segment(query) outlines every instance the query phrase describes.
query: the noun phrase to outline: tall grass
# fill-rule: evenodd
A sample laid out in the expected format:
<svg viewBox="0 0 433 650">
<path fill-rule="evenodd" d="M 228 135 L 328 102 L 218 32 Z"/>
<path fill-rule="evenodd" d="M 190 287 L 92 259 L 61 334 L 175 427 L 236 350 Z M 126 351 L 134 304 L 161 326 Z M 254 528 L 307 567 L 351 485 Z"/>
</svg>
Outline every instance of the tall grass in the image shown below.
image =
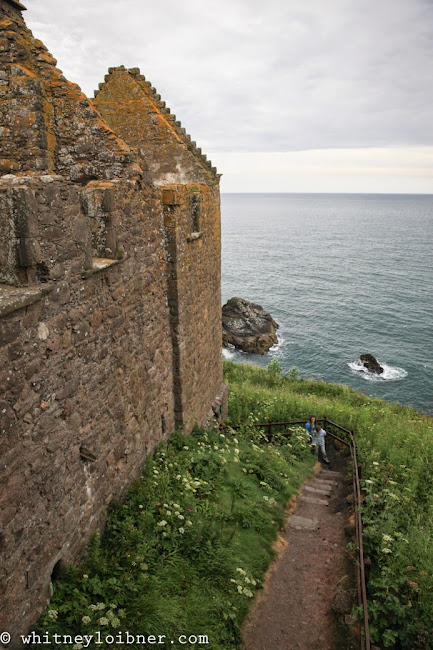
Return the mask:
<svg viewBox="0 0 433 650">
<path fill-rule="evenodd" d="M 364 493 L 363 514 L 365 524 L 365 550 L 371 563 L 368 575 L 369 614 L 373 641 L 386 647 L 405 648 L 433 648 L 433 419 L 408 407 L 392 404 L 357 393 L 346 386 L 283 377 L 256 366 L 225 362 L 224 369 L 229 388 L 229 414 L 231 423 L 302 419 L 314 412 L 319 418 L 324 416 L 355 432 L 362 469 L 362 485 Z"/>
</svg>

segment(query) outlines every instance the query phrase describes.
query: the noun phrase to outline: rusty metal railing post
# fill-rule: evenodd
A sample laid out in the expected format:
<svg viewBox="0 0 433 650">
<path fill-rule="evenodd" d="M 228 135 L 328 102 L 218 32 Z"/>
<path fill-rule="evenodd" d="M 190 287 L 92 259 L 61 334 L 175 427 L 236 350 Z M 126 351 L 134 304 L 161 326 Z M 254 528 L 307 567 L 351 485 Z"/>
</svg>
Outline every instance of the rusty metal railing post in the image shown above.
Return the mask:
<svg viewBox="0 0 433 650">
<path fill-rule="evenodd" d="M 268 442 L 271 442 L 272 440 L 272 422 L 270 421 L 268 421 L 267 426 L 268 433 L 267 434 Z"/>
</svg>

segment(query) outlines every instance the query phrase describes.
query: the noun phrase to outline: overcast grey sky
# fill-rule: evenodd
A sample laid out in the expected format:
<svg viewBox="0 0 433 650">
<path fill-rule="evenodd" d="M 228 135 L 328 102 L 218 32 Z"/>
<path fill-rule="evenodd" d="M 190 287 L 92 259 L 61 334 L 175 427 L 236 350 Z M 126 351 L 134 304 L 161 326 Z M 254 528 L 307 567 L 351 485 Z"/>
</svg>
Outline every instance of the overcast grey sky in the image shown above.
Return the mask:
<svg viewBox="0 0 433 650">
<path fill-rule="evenodd" d="M 224 174 L 222 191 L 320 191 L 433 192 L 433 0 L 194 0 L 167 0 L 159 3 L 140 0 L 74 0 L 70 3 L 53 0 L 23 0 L 28 9 L 24 17 L 36 36 L 44 41 L 66 76 L 91 97 L 109 66 L 139 67 L 155 87 L 192 136 Z"/>
</svg>

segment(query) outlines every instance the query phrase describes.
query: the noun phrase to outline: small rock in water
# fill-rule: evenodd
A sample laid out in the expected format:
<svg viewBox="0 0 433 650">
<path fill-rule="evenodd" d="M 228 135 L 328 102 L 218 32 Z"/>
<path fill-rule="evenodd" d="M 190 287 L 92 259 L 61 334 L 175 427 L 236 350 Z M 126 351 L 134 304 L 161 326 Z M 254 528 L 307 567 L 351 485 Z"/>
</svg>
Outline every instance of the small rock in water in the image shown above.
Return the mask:
<svg viewBox="0 0 433 650">
<path fill-rule="evenodd" d="M 361 363 L 362 362 L 364 367 L 370 372 L 377 374 L 382 374 L 384 371 L 383 367 L 382 367 L 372 354 L 364 354 L 360 356 Z"/>
</svg>

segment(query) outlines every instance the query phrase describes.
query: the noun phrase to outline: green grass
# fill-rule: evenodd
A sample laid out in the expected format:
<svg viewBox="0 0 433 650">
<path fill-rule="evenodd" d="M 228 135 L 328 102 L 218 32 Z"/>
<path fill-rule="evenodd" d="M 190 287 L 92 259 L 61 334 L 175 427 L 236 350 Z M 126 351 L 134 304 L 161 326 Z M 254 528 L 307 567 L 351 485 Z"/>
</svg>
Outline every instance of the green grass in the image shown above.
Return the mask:
<svg viewBox="0 0 433 650">
<path fill-rule="evenodd" d="M 252 599 L 273 556 L 272 543 L 283 520 L 286 502 L 299 488 L 304 477 L 311 475 L 314 460 L 308 451 L 302 426 L 288 443 L 278 436 L 272 445 L 265 443 L 261 432 L 245 425 L 241 431 L 221 437 L 218 432 L 196 431 L 186 439 L 178 433 L 149 459 L 141 479 L 131 488 L 123 501 L 112 505 L 103 539 L 95 538 L 83 566 L 71 569 L 67 577 L 55 583 L 55 593 L 37 629 L 66 634 L 115 633 L 128 630 L 132 634 L 164 634 L 175 641 L 180 634 L 208 635 L 212 650 L 240 648 L 240 628 Z M 406 649 L 433 648 L 433 486 L 433 434 L 432 419 L 404 406 L 393 405 L 358 393 L 345 386 L 298 379 L 294 370 L 289 377 L 282 377 L 276 363 L 268 369 L 225 361 L 224 370 L 229 389 L 229 423 L 248 425 L 267 421 L 307 419 L 311 412 L 355 431 L 362 470 L 363 509 L 365 553 L 372 563 L 368 571 L 369 612 L 372 640 L 381 646 Z M 166 647 L 184 647 L 175 643 Z"/>
<path fill-rule="evenodd" d="M 369 615 L 373 641 L 385 647 L 406 648 L 433 648 L 433 419 L 408 407 L 395 405 L 357 393 L 346 386 L 283 377 L 272 369 L 268 370 L 255 366 L 225 362 L 225 376 L 230 388 L 229 411 L 231 423 L 305 419 L 312 412 L 318 417 L 326 417 L 355 432 L 362 469 L 362 484 L 364 495 L 363 511 L 365 552 L 371 561 L 368 577 Z"/>
<path fill-rule="evenodd" d="M 176 434 L 149 459 L 140 480 L 133 485 L 123 501 L 111 504 L 104 538 L 93 540 L 85 562 L 79 567 L 71 567 L 67 576 L 55 582 L 54 596 L 37 629 L 41 633 L 47 630 L 51 636 L 55 634 L 88 635 L 98 633 L 115 636 L 121 631 L 133 634 L 164 634 L 176 643 L 157 646 L 170 648 L 185 647 L 176 642 L 180 634 L 207 635 L 213 650 L 228 650 L 240 647 L 240 628 L 251 601 L 273 556 L 272 543 L 284 518 L 284 509 L 291 496 L 297 492 L 305 476 L 311 476 L 314 462 L 307 445 L 303 428 L 296 430 L 289 444 L 282 437 L 269 446 L 259 432 L 247 429 L 222 435 L 218 432 L 198 430 L 188 437 Z M 54 642 L 51 647 L 65 647 Z M 144 646 L 127 645 L 131 648 Z"/>
</svg>

